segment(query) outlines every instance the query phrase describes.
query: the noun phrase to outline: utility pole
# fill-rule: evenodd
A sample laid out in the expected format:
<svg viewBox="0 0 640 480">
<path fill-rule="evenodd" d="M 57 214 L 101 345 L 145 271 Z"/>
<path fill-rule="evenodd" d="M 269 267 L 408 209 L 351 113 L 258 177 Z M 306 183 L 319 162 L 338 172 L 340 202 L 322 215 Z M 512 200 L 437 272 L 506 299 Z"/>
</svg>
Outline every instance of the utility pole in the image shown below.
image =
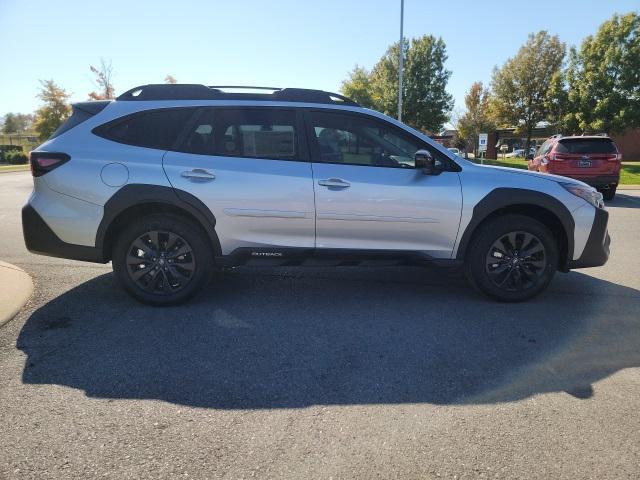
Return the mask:
<svg viewBox="0 0 640 480">
<path fill-rule="evenodd" d="M 402 101 L 403 79 L 403 27 L 404 5 L 404 0 L 400 0 L 401 4 L 400 13 L 400 31 L 399 54 L 399 80 L 398 103 L 398 121 L 402 121 Z"/>
</svg>

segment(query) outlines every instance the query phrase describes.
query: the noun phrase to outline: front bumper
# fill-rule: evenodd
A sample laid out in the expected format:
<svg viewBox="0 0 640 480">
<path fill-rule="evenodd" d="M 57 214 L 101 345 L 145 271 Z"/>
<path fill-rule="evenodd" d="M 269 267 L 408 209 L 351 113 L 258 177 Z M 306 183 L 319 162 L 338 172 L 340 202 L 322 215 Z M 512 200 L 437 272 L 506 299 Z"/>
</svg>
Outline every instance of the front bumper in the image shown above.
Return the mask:
<svg viewBox="0 0 640 480">
<path fill-rule="evenodd" d="M 103 257 L 102 250 L 94 247 L 66 243 L 59 238 L 30 204 L 27 204 L 22 210 L 22 214 L 23 234 L 26 246 L 29 251 L 37 254 L 68 259 L 102 263 L 106 263 Z"/>
<path fill-rule="evenodd" d="M 582 254 L 577 260 L 570 260 L 567 264 L 567 270 L 574 269 L 601 266 L 605 264 L 609 257 L 611 239 L 607 229 L 609 215 L 607 211 L 600 208 L 596 208 L 593 224 L 586 244 Z"/>
</svg>

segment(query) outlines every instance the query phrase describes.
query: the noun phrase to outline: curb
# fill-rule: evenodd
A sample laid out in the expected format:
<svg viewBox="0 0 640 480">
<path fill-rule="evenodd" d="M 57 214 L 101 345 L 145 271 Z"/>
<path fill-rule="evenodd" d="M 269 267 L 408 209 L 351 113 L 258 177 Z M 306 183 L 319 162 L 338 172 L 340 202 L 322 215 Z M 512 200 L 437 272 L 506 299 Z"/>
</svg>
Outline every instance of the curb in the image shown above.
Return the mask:
<svg viewBox="0 0 640 480">
<path fill-rule="evenodd" d="M 15 317 L 30 298 L 33 291 L 33 283 L 31 277 L 23 270 L 15 266 L 5 262 L 0 261 L 0 327 L 7 323 Z"/>
</svg>

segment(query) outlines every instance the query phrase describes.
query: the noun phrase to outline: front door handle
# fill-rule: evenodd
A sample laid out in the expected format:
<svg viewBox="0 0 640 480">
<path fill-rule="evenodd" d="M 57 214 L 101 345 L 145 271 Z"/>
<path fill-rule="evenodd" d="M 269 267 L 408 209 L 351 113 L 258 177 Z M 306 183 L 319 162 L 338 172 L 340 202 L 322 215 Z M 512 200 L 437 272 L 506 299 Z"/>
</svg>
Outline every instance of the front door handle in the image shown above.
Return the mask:
<svg viewBox="0 0 640 480">
<path fill-rule="evenodd" d="M 330 178 L 328 179 L 320 180 L 319 179 L 318 184 L 322 186 L 337 188 L 346 188 L 350 187 L 350 183 L 342 179 L 338 178 Z"/>
<path fill-rule="evenodd" d="M 214 174 L 205 169 L 198 168 L 194 168 L 194 169 L 186 171 L 181 171 L 181 177 L 201 180 L 213 180 L 216 178 Z"/>
</svg>

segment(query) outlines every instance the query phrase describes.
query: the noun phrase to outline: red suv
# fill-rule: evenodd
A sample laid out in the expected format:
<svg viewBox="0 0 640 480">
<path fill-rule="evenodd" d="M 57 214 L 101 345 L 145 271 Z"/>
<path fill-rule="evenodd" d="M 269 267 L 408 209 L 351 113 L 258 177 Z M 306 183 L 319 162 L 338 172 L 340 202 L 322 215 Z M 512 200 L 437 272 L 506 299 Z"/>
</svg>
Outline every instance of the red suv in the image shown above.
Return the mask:
<svg viewBox="0 0 640 480">
<path fill-rule="evenodd" d="M 619 152 L 614 142 L 607 136 L 569 136 L 565 137 L 557 135 L 546 140 L 539 148 L 533 157 L 529 157 L 528 166 L 529 170 L 560 175 L 580 180 L 596 188 L 602 193 L 605 200 L 613 200 L 619 182 L 622 156 Z"/>
</svg>

